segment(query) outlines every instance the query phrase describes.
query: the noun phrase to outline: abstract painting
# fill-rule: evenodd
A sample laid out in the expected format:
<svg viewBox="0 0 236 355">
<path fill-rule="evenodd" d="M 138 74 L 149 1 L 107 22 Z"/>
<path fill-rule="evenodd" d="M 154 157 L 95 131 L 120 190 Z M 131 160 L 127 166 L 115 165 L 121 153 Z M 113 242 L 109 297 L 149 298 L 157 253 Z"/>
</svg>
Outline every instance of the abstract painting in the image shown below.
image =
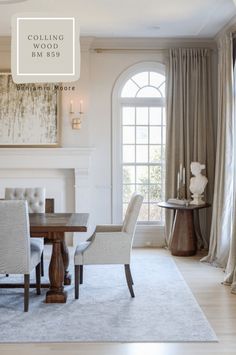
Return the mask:
<svg viewBox="0 0 236 355">
<path fill-rule="evenodd" d="M 55 84 L 16 84 L 14 83 L 10 74 L 2 73 L 0 76 L 0 146 L 8 146 L 12 147 L 21 146 L 59 146 L 58 108 L 58 97 L 59 93 L 55 90 Z"/>
</svg>

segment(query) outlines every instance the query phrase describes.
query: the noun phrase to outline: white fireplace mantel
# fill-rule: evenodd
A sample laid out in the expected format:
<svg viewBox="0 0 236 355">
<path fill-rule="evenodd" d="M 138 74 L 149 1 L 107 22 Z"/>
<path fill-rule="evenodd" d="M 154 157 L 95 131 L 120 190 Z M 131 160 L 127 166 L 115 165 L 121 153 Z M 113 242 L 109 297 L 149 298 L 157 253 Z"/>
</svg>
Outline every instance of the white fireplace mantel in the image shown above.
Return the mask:
<svg viewBox="0 0 236 355">
<path fill-rule="evenodd" d="M 7 171 L 13 170 L 17 180 L 17 171 L 22 171 L 38 169 L 40 170 L 61 169 L 72 169 L 74 173 L 74 198 L 75 212 L 80 212 L 89 211 L 90 207 L 89 204 L 90 198 L 89 194 L 91 189 L 90 174 L 91 159 L 94 148 L 92 147 L 76 147 L 72 148 L 0 148 L 0 182 L 4 172 Z"/>
<path fill-rule="evenodd" d="M 0 169 L 32 169 L 36 168 L 47 169 L 78 169 L 85 172 L 89 170 L 90 165 L 91 155 L 95 149 L 91 147 L 77 147 L 75 148 L 0 148 Z"/>
</svg>

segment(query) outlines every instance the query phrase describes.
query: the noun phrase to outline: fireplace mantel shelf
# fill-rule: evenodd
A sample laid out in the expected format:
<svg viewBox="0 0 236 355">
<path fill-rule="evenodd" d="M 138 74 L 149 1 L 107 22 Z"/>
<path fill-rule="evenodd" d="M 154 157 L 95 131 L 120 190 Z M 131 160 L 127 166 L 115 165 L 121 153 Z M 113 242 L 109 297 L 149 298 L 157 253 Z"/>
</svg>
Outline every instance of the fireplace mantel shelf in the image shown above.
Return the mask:
<svg viewBox="0 0 236 355">
<path fill-rule="evenodd" d="M 11 147 L 13 148 L 0 148 L 0 156 L 11 155 L 9 156 L 20 155 L 49 155 L 47 154 L 54 155 L 77 155 L 90 154 L 96 149 L 93 147 L 68 147 L 48 148 L 18 148 Z"/>
<path fill-rule="evenodd" d="M 28 169 L 32 168 L 51 169 L 89 169 L 90 162 L 91 156 L 95 149 L 92 147 L 74 147 L 70 148 L 0 148 L 0 169 Z"/>
</svg>

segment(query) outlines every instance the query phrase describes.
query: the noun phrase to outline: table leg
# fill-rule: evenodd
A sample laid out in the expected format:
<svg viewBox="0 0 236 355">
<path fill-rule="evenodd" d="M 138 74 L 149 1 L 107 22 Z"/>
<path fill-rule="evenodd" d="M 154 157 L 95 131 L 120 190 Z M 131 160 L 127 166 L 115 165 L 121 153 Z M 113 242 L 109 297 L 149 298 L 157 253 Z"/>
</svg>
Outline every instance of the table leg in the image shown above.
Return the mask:
<svg viewBox="0 0 236 355">
<path fill-rule="evenodd" d="M 207 242 L 205 238 L 202 234 L 201 229 L 199 218 L 199 214 L 200 212 L 199 210 L 195 210 L 194 215 L 194 220 L 195 232 L 197 239 L 197 241 L 198 249 L 202 249 L 207 248 L 208 243 Z"/>
<path fill-rule="evenodd" d="M 71 285 L 71 275 L 70 275 L 68 270 L 69 264 L 69 251 L 65 241 L 65 236 L 61 242 L 61 250 L 62 256 L 64 267 L 65 272 L 64 275 L 64 285 Z"/>
<path fill-rule="evenodd" d="M 61 242 L 63 239 L 64 233 L 56 232 L 52 241 L 52 254 L 50 263 L 49 268 L 49 274 L 50 286 L 49 290 L 46 295 L 46 303 L 65 303 L 67 298 L 67 294 L 64 290 L 63 282 L 64 280 L 64 265 L 61 250 Z"/>
<path fill-rule="evenodd" d="M 172 238 L 170 247 L 172 255 L 179 256 L 190 256 L 196 254 L 197 248 L 196 237 L 194 229 L 193 218 L 193 210 L 182 210 L 178 209 L 175 214 L 175 216 L 172 233 Z"/>
</svg>

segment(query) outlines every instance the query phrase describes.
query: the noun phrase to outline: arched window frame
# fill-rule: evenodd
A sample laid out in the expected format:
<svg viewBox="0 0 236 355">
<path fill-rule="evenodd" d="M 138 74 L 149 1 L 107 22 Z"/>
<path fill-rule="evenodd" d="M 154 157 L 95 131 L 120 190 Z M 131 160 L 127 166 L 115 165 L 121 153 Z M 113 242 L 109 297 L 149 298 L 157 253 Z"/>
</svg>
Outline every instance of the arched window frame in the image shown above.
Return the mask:
<svg viewBox="0 0 236 355">
<path fill-rule="evenodd" d="M 122 107 L 131 105 L 136 106 L 151 106 L 156 107 L 165 106 L 166 99 L 164 97 L 152 98 L 132 97 L 134 98 L 121 97 L 122 90 L 126 82 L 135 75 L 141 72 L 148 71 L 153 71 L 161 74 L 166 75 L 165 65 L 158 62 L 142 62 L 131 66 L 122 73 L 117 79 L 112 92 L 112 223 L 121 223 L 123 218 L 122 213 L 122 168 L 121 170 L 122 162 L 122 133 L 121 129 L 122 127 L 121 123 L 122 117 Z"/>
</svg>

